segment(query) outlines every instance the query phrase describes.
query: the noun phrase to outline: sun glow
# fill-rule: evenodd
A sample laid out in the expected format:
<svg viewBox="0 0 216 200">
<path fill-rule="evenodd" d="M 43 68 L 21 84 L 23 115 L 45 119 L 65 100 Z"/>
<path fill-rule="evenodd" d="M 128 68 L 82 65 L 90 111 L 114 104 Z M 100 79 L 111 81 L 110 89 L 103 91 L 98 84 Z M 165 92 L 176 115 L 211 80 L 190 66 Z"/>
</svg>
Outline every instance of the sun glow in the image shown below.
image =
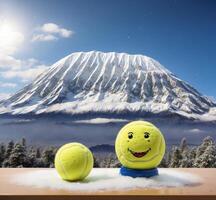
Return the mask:
<svg viewBox="0 0 216 200">
<path fill-rule="evenodd" d="M 6 49 L 10 49 L 12 51 L 16 50 L 11 48 L 16 47 L 19 45 L 23 42 L 24 38 L 23 34 L 19 31 L 17 26 L 16 25 L 6 21 L 0 21 L 0 48 Z"/>
</svg>

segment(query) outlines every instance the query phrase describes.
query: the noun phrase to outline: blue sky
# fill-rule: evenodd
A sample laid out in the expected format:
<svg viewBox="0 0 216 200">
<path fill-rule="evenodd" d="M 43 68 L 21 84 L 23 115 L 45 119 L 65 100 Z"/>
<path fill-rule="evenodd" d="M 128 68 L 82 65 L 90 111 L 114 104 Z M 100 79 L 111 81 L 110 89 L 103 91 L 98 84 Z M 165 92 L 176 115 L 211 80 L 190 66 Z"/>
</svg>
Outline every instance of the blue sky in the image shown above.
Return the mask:
<svg viewBox="0 0 216 200">
<path fill-rule="evenodd" d="M 216 1 L 202 0 L 121 0 L 58 0 L 39 0 L 35 1 L 27 0 L 0 0 L 0 94 L 13 93 L 32 80 L 35 76 L 59 59 L 73 52 L 80 51 L 100 50 L 106 52 L 110 51 L 125 52 L 133 54 L 143 54 L 151 57 L 157 60 L 163 65 L 179 77 L 188 82 L 202 93 L 208 96 L 216 98 L 216 25 L 215 21 L 216 17 Z M 1 26 L 5 31 L 3 35 L 10 41 L 1 38 Z"/>
</svg>

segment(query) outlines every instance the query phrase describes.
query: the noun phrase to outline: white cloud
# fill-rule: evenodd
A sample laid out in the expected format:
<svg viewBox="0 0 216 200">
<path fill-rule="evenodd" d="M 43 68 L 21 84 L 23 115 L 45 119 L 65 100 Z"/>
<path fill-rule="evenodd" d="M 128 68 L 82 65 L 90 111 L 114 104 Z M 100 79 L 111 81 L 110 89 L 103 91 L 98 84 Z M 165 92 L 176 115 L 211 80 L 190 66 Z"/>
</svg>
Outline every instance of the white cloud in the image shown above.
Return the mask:
<svg viewBox="0 0 216 200">
<path fill-rule="evenodd" d="M 36 59 L 34 58 L 30 58 L 22 62 L 23 64 L 24 65 L 28 67 L 31 67 L 39 63 L 40 62 Z"/>
<path fill-rule="evenodd" d="M 63 38 L 67 38 L 71 37 L 74 32 L 71 30 L 64 28 L 63 28 L 58 25 L 54 23 L 48 23 L 44 24 L 40 27 L 37 30 L 38 33 L 33 35 L 32 40 L 33 41 L 52 41 L 56 40 L 61 37 Z"/>
<path fill-rule="evenodd" d="M 70 37 L 73 33 L 73 31 L 63 28 L 60 28 L 57 24 L 51 23 L 47 23 L 43 25 L 42 24 L 41 30 L 46 33 L 57 33 L 61 36 L 66 38 Z"/>
<path fill-rule="evenodd" d="M 17 84 L 13 83 L 9 83 L 5 82 L 7 83 L 1 82 L 0 83 L 0 87 L 7 88 L 13 88 L 17 87 Z"/>
<path fill-rule="evenodd" d="M 32 39 L 33 43 L 35 41 L 53 41 L 59 39 L 55 36 L 50 34 L 35 34 L 37 35 L 33 35 Z"/>
<path fill-rule="evenodd" d="M 31 58 L 24 60 L 20 60 L 15 58 L 15 57 L 8 55 L 0 54 L 0 69 L 9 70 L 13 69 L 14 70 L 18 70 L 24 67 L 27 68 L 29 68 L 38 64 L 39 64 L 39 61 L 33 58 Z"/>
<path fill-rule="evenodd" d="M 63 37 L 67 38 L 71 36 L 73 33 L 72 31 L 65 29 L 61 29 L 60 33 L 62 36 Z"/>
<path fill-rule="evenodd" d="M 47 67 L 46 65 L 42 65 L 39 61 L 33 58 L 31 58 L 24 60 L 20 60 L 13 57 L 14 56 L 0 54 L 0 76 L 5 79 L 9 79 L 18 78 L 20 83 L 21 82 L 26 83 L 30 81 L 36 77 L 46 69 Z M 5 87 L 9 88 L 14 88 L 18 85 L 11 83 L 4 83 L 0 82 L 0 88 L 5 88 Z"/>
<path fill-rule="evenodd" d="M 29 68 L 18 70 L 11 70 L 4 72 L 2 72 L 0 73 L 3 78 L 8 79 L 14 78 L 18 78 L 22 79 L 19 81 L 24 82 L 26 82 L 32 80 L 47 69 L 47 66 L 45 65 L 39 65 L 33 68 Z"/>
<path fill-rule="evenodd" d="M 13 57 L 9 55 L 3 54 L 0 53 L 0 69 L 3 68 L 3 69 L 10 68 L 20 68 L 20 67 L 22 63 L 22 61 Z"/>
<path fill-rule="evenodd" d="M 43 25 L 42 25 L 41 29 L 43 32 L 54 33 L 58 33 L 59 31 L 59 26 L 53 23 L 47 23 Z"/>
</svg>

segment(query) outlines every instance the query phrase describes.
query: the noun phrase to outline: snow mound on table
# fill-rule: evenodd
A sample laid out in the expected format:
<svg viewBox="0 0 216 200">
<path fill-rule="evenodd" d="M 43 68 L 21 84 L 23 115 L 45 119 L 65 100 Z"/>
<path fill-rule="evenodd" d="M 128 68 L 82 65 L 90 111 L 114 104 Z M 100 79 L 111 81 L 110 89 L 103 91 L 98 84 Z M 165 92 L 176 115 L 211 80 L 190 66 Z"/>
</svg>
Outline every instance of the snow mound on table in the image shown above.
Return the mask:
<svg viewBox="0 0 216 200">
<path fill-rule="evenodd" d="M 159 174 L 161 175 L 151 178 L 133 178 L 119 175 L 119 168 L 100 168 L 98 169 L 93 169 L 89 176 L 85 180 L 78 182 L 70 182 L 64 181 L 60 178 L 55 169 L 44 169 L 26 173 L 23 173 L 19 175 L 14 177 L 11 181 L 19 185 L 30 186 L 40 188 L 61 189 L 71 191 L 84 191 L 89 192 L 105 190 L 123 190 L 127 189 L 129 190 L 143 188 L 180 187 L 180 186 L 197 185 L 201 181 L 200 178 L 191 174 L 170 169 L 159 169 Z"/>
</svg>

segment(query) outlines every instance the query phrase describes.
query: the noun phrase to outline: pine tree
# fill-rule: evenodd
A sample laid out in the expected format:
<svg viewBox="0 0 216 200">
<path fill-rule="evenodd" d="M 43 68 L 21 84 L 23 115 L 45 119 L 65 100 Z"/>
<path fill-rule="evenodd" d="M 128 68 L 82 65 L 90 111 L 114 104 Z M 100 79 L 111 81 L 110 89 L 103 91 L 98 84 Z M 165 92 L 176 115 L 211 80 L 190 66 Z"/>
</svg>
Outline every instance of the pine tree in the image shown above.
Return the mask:
<svg viewBox="0 0 216 200">
<path fill-rule="evenodd" d="M 210 168 L 215 168 L 216 166 L 216 148 L 215 144 L 211 144 L 213 145 L 208 146 L 206 150 L 205 149 L 205 153 L 201 156 L 201 160 L 203 161 L 201 167 Z"/>
<path fill-rule="evenodd" d="M 8 144 L 6 150 L 4 158 L 4 161 L 2 163 L 2 167 L 10 167 L 9 158 L 11 155 L 12 151 L 14 147 L 14 142 L 11 140 Z"/>
<path fill-rule="evenodd" d="M 5 155 L 5 159 L 8 159 L 9 158 L 14 147 L 14 142 L 12 140 L 8 143 Z"/>
<path fill-rule="evenodd" d="M 194 161 L 196 157 L 197 147 L 192 147 L 189 153 L 189 157 L 190 161 L 194 162 L 192 161 Z"/>
<path fill-rule="evenodd" d="M 185 167 L 189 168 L 193 167 L 194 162 L 196 155 L 196 148 L 194 147 L 190 149 L 187 149 L 187 151 L 184 151 L 182 156 L 183 158 L 181 162 L 180 167 Z"/>
<path fill-rule="evenodd" d="M 110 165 L 109 167 L 114 168 L 118 168 L 122 166 L 118 159 L 117 159 L 113 160 L 113 161 Z"/>
<path fill-rule="evenodd" d="M 27 163 L 28 167 L 37 167 L 37 163 L 36 152 L 34 148 L 32 147 L 31 147 L 28 153 L 27 159 Z"/>
<path fill-rule="evenodd" d="M 180 152 L 179 148 L 175 147 L 173 151 L 171 162 L 169 166 L 169 167 L 174 168 L 175 168 L 179 167 L 181 163 L 182 157 L 181 150 Z"/>
<path fill-rule="evenodd" d="M 36 151 L 36 158 L 41 158 L 41 153 L 40 148 L 37 148 Z"/>
<path fill-rule="evenodd" d="M 208 136 L 205 138 L 204 139 L 201 145 L 199 146 L 198 146 L 196 154 L 196 157 L 198 157 L 202 155 L 205 151 L 207 147 L 213 143 L 214 143 L 214 141 L 212 137 Z"/>
<path fill-rule="evenodd" d="M 193 167 L 200 167 L 204 164 L 201 163 L 203 163 L 202 159 L 207 155 L 203 155 L 208 147 L 214 145 L 214 141 L 212 137 L 208 136 L 205 138 L 204 139 L 201 145 L 197 147 L 196 154 L 196 158 L 195 156 Z"/>
<path fill-rule="evenodd" d="M 189 150 L 183 150 L 185 151 L 181 152 L 182 156 L 182 158 L 179 163 L 179 167 L 183 168 L 187 168 L 191 166 L 190 165 L 192 166 L 192 163 L 190 163 L 189 156 Z"/>
<path fill-rule="evenodd" d="M 5 158 L 5 150 L 6 152 L 4 144 L 1 144 L 0 147 L 0 167 L 2 167 L 2 164 Z"/>
<path fill-rule="evenodd" d="M 54 161 L 56 150 L 55 148 L 51 147 L 46 149 L 45 149 L 42 154 L 42 161 L 44 165 L 44 167 L 54 167 Z"/>
<path fill-rule="evenodd" d="M 36 148 L 36 149 L 35 153 L 36 151 L 35 158 L 36 156 L 35 162 L 35 166 L 33 167 L 45 167 L 45 166 L 43 159 L 45 158 L 42 158 L 41 152 L 40 148 Z M 54 165 L 52 162 L 51 166 L 55 166 Z M 55 161 L 51 161 L 53 162 Z"/>
<path fill-rule="evenodd" d="M 187 141 L 185 137 L 183 138 L 182 139 L 179 146 L 179 150 L 182 152 L 187 151 L 187 147 L 188 149 L 187 145 Z"/>
<path fill-rule="evenodd" d="M 21 143 L 24 148 L 26 148 L 26 139 L 24 138 L 22 138 Z"/>
<path fill-rule="evenodd" d="M 97 168 L 99 168 L 99 166 L 100 168 L 99 163 L 95 156 L 93 154 L 94 166 L 92 167 Z"/>
<path fill-rule="evenodd" d="M 167 154 L 166 158 L 167 156 L 166 161 L 166 167 L 169 167 L 172 159 L 172 150 L 168 150 L 170 151 L 167 151 L 166 155 Z"/>
<path fill-rule="evenodd" d="M 26 165 L 26 152 L 25 148 L 22 144 L 18 143 L 17 143 L 13 149 L 9 158 L 8 161 L 10 167 L 25 167 Z"/>
<path fill-rule="evenodd" d="M 167 166 L 167 154 L 165 154 L 159 166 L 161 168 L 166 168 Z"/>
<path fill-rule="evenodd" d="M 208 142 L 207 139 L 205 141 L 202 147 L 203 147 L 202 149 L 203 151 L 205 145 L 205 149 L 204 152 L 200 153 L 199 152 L 199 157 L 196 157 L 196 159 L 193 166 L 196 167 L 205 168 L 216 167 L 216 147 L 214 141 L 213 142 L 212 138 L 208 138 Z"/>
<path fill-rule="evenodd" d="M 100 167 L 110 168 L 111 166 L 111 168 L 116 167 L 120 167 L 121 165 L 116 156 L 117 155 L 115 155 L 112 153 L 108 154 L 105 158 L 104 156 L 103 159 L 100 163 L 99 166 L 100 164 Z"/>
</svg>

